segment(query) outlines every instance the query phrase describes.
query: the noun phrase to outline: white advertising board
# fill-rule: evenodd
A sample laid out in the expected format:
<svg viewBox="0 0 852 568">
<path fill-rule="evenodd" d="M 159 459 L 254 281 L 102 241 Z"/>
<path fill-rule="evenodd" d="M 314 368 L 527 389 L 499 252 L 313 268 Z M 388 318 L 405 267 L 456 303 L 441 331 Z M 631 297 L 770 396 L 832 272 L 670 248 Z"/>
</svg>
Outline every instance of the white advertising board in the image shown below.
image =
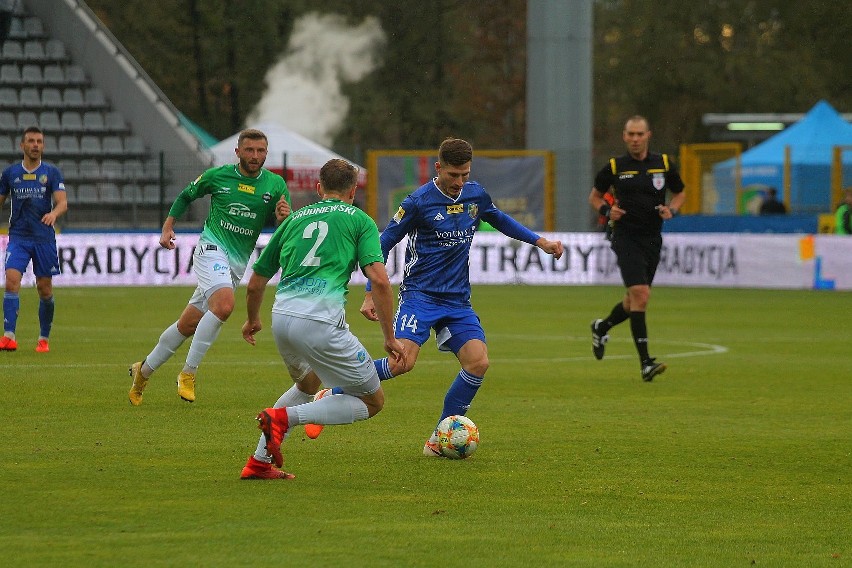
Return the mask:
<svg viewBox="0 0 852 568">
<path fill-rule="evenodd" d="M 747 234 L 733 233 L 665 233 L 662 255 L 654 285 L 794 289 L 852 289 L 852 238 L 831 235 Z M 159 233 L 69 233 L 56 236 L 62 274 L 54 279 L 55 286 L 135 286 L 196 285 L 192 270 L 192 250 L 197 241 L 198 234 L 178 234 L 174 251 L 159 247 Z M 471 247 L 470 274 L 472 284 L 498 284 L 561 285 L 621 284 L 615 257 L 601 233 L 548 233 L 548 238 L 562 240 L 566 253 L 557 261 L 531 246 L 491 232 L 477 234 Z M 387 264 L 393 281 L 398 283 L 403 273 L 404 241 L 393 250 Z M 8 236 L 0 234 L 0 253 L 4 259 Z M 265 232 L 258 242 L 258 250 L 265 246 L 271 235 Z M 364 277 L 357 270 L 352 279 L 353 284 L 363 284 Z M 30 270 L 24 277 L 25 286 L 35 283 Z"/>
</svg>

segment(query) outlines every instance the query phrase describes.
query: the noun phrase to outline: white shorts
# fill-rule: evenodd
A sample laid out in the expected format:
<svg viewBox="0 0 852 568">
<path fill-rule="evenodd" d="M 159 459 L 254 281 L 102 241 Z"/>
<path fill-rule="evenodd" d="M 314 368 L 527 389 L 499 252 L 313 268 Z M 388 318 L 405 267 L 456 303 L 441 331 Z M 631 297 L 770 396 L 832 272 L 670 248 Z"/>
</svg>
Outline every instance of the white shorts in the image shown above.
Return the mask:
<svg viewBox="0 0 852 568">
<path fill-rule="evenodd" d="M 193 255 L 193 270 L 199 283 L 188 303 L 203 312 L 208 311 L 208 299 L 215 291 L 227 287 L 236 289 L 242 277 L 236 274 L 232 268 L 228 256 L 220 246 L 202 241 L 195 247 Z"/>
<path fill-rule="evenodd" d="M 371 395 L 379 390 L 380 382 L 373 360 L 356 336 L 349 331 L 348 324 L 341 327 L 327 323 L 289 315 L 272 313 L 272 331 L 280 354 L 294 378 L 294 369 L 302 369 L 306 365 L 313 369 L 326 388 L 341 387 L 346 394 L 357 396 Z"/>
</svg>

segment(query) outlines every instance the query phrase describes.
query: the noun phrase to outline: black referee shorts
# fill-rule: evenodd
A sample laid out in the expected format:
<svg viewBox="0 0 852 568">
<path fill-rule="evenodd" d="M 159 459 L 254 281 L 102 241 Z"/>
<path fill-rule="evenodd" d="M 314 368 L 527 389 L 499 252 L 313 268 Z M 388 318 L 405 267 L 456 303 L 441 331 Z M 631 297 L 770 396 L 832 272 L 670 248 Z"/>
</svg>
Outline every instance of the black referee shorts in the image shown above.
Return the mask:
<svg viewBox="0 0 852 568">
<path fill-rule="evenodd" d="M 662 235 L 643 235 L 617 234 L 613 237 L 611 248 L 616 255 L 623 282 L 628 287 L 639 285 L 651 285 L 653 281 L 660 258 L 662 243 Z"/>
</svg>

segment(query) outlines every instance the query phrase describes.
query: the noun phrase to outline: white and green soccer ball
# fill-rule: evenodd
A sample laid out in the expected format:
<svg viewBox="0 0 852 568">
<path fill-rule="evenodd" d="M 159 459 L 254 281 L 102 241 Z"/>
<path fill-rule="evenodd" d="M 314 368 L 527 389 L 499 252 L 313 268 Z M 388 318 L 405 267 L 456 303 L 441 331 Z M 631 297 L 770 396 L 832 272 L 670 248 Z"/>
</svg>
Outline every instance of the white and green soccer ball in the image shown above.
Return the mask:
<svg viewBox="0 0 852 568">
<path fill-rule="evenodd" d="M 453 415 L 445 418 L 440 422 L 437 428 L 439 449 L 442 456 L 452 459 L 464 459 L 470 457 L 476 450 L 480 440 L 478 427 L 472 420 L 462 415 Z"/>
</svg>

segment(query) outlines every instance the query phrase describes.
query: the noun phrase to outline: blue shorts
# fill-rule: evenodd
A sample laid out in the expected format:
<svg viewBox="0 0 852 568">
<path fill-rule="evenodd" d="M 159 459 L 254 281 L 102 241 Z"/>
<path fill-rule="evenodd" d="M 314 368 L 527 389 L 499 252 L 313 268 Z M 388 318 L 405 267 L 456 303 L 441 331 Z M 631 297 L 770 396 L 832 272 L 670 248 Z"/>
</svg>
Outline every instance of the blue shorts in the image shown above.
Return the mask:
<svg viewBox="0 0 852 568">
<path fill-rule="evenodd" d="M 451 351 L 456 354 L 468 340 L 477 339 L 486 342 L 485 334 L 479 318 L 470 305 L 458 304 L 451 304 L 414 292 L 406 292 L 401 295 L 395 321 L 395 337 L 408 339 L 422 346 L 429 338 L 431 330 L 434 328 L 439 351 Z"/>
<path fill-rule="evenodd" d="M 10 238 L 7 246 L 5 262 L 5 269 L 14 269 L 24 274 L 31 260 L 33 264 L 33 272 L 36 277 L 51 277 L 60 274 L 57 248 L 55 243 L 44 243 L 14 238 Z"/>
</svg>

